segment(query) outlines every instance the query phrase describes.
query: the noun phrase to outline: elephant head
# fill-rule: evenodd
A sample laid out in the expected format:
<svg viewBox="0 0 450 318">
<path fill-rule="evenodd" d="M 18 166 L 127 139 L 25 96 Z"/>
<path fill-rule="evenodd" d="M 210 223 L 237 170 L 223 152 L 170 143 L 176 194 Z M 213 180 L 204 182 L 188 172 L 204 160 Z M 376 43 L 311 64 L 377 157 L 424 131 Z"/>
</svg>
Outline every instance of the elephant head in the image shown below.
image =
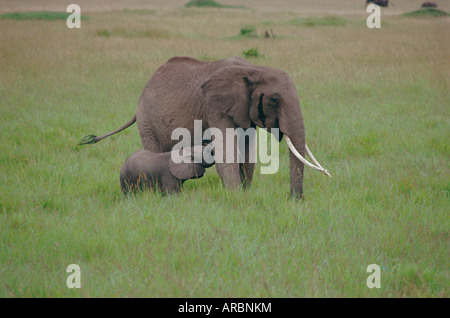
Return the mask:
<svg viewBox="0 0 450 318">
<path fill-rule="evenodd" d="M 285 135 L 290 151 L 290 171 L 291 195 L 301 198 L 303 193 L 303 172 L 305 164 L 328 175 L 327 171 L 319 165 L 310 152 L 305 142 L 305 129 L 296 86 L 286 72 L 272 68 L 253 66 L 229 66 L 216 71 L 202 86 L 202 91 L 208 106 L 215 109 L 232 118 L 236 125 L 243 128 L 248 128 L 257 126 L 272 131 L 275 127 L 280 129 L 279 142 Z M 304 159 L 305 151 L 316 165 L 310 163 Z"/>
</svg>

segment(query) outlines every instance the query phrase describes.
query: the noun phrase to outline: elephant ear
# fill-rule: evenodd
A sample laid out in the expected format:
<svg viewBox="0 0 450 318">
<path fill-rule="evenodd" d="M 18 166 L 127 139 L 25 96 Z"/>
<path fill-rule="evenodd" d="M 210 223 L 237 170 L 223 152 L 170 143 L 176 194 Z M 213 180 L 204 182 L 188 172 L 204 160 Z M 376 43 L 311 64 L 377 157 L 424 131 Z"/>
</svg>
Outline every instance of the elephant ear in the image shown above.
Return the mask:
<svg viewBox="0 0 450 318">
<path fill-rule="evenodd" d="M 253 89 L 258 82 L 256 70 L 254 68 L 238 66 L 228 66 L 217 71 L 207 80 L 201 86 L 202 92 L 209 107 L 215 109 L 228 116 L 232 117 L 233 121 L 240 127 L 245 128 L 251 127 L 251 121 L 249 115 L 250 96 Z"/>
<path fill-rule="evenodd" d="M 194 163 L 194 154 L 189 151 L 187 155 L 182 156 L 182 162 L 176 164 L 172 159 L 172 155 L 169 159 L 169 169 L 172 175 L 176 178 L 184 181 L 184 180 L 201 178 L 205 174 L 205 169 L 201 163 Z M 180 149 L 172 151 L 180 151 Z"/>
</svg>

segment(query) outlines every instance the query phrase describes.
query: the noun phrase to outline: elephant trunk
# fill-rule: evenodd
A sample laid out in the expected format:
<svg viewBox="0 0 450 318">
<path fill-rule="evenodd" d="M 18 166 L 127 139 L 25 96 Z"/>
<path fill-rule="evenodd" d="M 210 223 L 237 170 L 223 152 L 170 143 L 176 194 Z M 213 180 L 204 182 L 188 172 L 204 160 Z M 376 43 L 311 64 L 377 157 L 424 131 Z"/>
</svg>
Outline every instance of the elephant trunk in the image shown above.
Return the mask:
<svg viewBox="0 0 450 318">
<path fill-rule="evenodd" d="M 293 148 L 302 156 L 304 157 L 306 149 L 305 148 L 305 132 L 303 118 L 298 101 L 287 104 L 292 106 L 290 106 L 283 108 L 279 115 L 279 124 L 280 130 L 283 134 L 288 144 L 289 148 Z M 289 153 L 290 155 L 290 178 L 291 196 L 301 199 L 303 195 L 303 184 L 304 162 L 300 161 L 294 152 L 290 149 Z"/>
<path fill-rule="evenodd" d="M 303 187 L 304 165 L 322 172 L 331 178 L 331 175 L 318 163 L 305 142 L 305 131 L 302 114 L 301 113 L 300 107 L 297 106 L 295 112 L 282 112 L 280 115 L 280 130 L 285 136 L 286 142 L 289 148 L 290 160 L 290 174 L 291 194 L 293 197 L 302 198 L 303 194 Z M 314 164 L 308 162 L 305 158 L 305 152 L 310 157 Z"/>
<path fill-rule="evenodd" d="M 298 159 L 295 153 L 290 149 L 289 153 L 290 155 L 290 178 L 291 196 L 301 199 L 303 195 L 303 185 L 304 167 L 304 163 Z M 302 122 L 302 127 L 300 127 L 293 132 L 290 132 L 290 134 L 285 134 L 286 141 L 291 141 L 292 147 L 296 149 L 299 154 L 304 157 L 305 153 L 305 133 L 304 128 Z M 289 138 L 291 137 L 293 141 Z"/>
</svg>

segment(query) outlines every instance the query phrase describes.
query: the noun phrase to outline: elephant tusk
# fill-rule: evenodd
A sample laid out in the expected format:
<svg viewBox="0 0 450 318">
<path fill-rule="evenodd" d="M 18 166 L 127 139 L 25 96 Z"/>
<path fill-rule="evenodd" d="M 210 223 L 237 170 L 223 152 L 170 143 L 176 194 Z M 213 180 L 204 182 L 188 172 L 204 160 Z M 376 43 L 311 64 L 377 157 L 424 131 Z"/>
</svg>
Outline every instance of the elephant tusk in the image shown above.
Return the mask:
<svg viewBox="0 0 450 318">
<path fill-rule="evenodd" d="M 305 148 L 306 152 L 316 166 L 320 168 L 323 173 L 330 177 L 332 177 L 331 174 L 329 174 L 328 170 L 324 169 L 318 162 L 313 155 L 306 143 L 305 144 Z"/>
<path fill-rule="evenodd" d="M 305 148 L 306 152 L 316 166 L 324 170 L 325 170 L 315 158 L 309 148 L 305 142 Z"/>
<path fill-rule="evenodd" d="M 290 138 L 286 135 L 285 134 L 285 138 L 288 146 L 291 152 L 303 163 L 309 167 L 316 170 L 321 172 L 330 177 L 332 177 L 327 170 L 326 170 L 318 163 L 305 143 L 305 148 L 307 153 L 316 165 L 312 164 L 309 162 L 303 157 L 300 154 L 296 149 L 293 144 Z"/>
</svg>

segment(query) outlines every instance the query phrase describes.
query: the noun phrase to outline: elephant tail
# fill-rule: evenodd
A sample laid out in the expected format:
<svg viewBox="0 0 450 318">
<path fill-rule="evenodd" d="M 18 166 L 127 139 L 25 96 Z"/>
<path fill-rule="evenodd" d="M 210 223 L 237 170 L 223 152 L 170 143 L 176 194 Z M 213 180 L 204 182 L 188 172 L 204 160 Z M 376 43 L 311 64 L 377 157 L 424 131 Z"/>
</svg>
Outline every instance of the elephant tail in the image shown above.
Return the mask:
<svg viewBox="0 0 450 318">
<path fill-rule="evenodd" d="M 79 145 L 93 144 L 103 139 L 119 132 L 127 128 L 132 125 L 136 122 L 136 115 L 134 115 L 132 119 L 127 123 L 121 127 L 117 129 L 106 134 L 100 136 L 90 135 L 84 137 L 78 144 Z"/>
</svg>

